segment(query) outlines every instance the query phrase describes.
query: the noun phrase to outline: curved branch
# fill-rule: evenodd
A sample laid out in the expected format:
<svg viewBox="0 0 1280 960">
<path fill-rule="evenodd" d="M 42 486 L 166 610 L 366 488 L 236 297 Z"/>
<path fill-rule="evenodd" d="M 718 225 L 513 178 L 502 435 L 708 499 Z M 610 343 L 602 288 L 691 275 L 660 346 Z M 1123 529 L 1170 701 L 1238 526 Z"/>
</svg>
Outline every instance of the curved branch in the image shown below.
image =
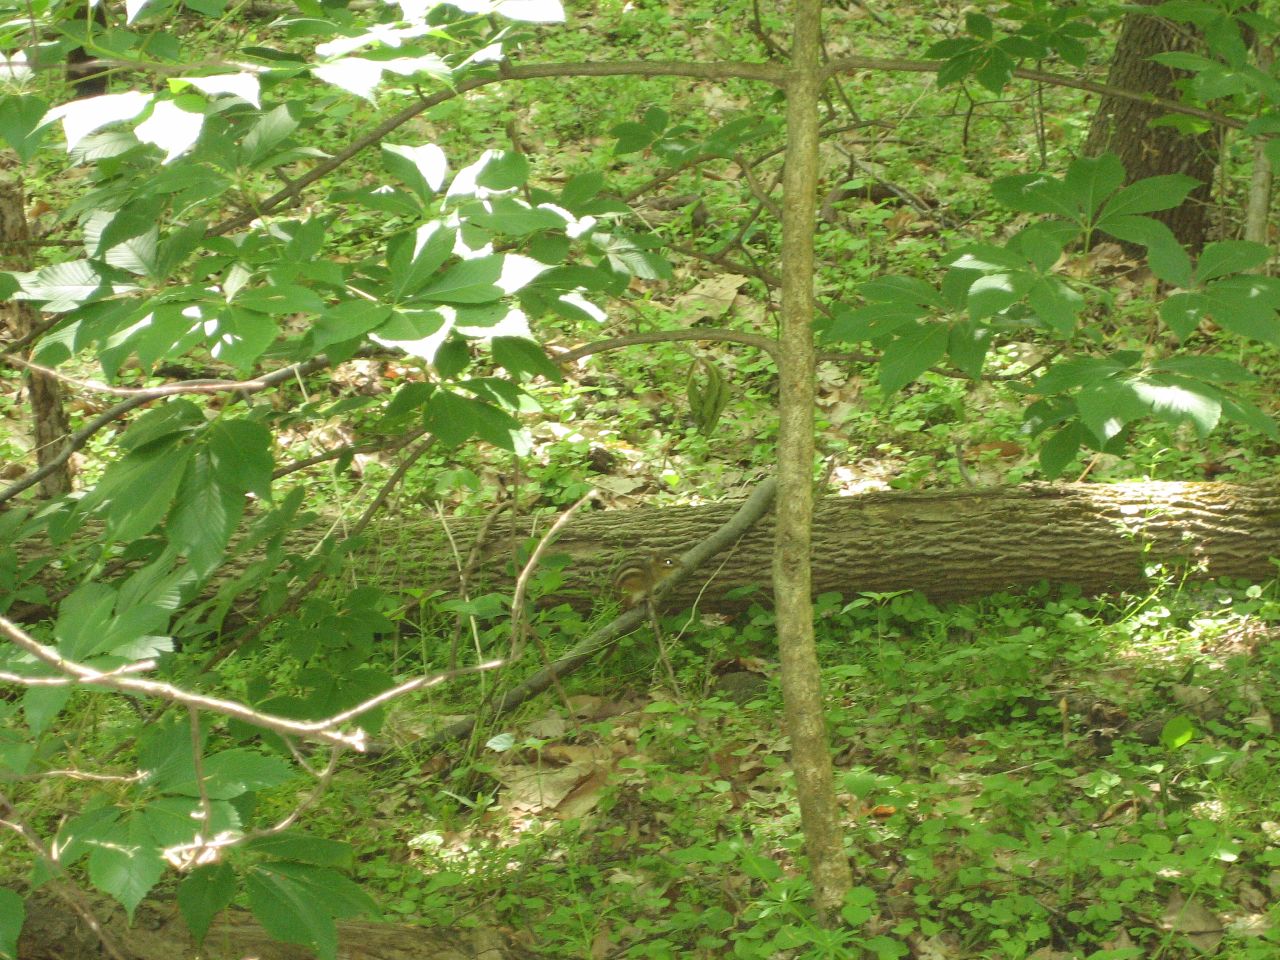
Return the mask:
<svg viewBox="0 0 1280 960">
<path fill-rule="evenodd" d="M 1216 112 L 1153 96 L 1146 92 L 1132 91 L 1093 81 L 1071 78 L 1024 68 L 1013 69 L 1014 77 L 1055 86 L 1081 90 L 1107 96 L 1158 106 L 1170 112 L 1189 116 L 1232 129 L 1243 129 L 1245 122 Z M 876 58 L 870 57 L 844 57 L 827 65 L 824 72 L 828 77 L 838 73 L 860 70 L 891 72 L 907 72 L 938 73 L 945 65 L 945 61 Z"/>
<path fill-rule="evenodd" d="M 27 474 L 5 489 L 0 491 L 0 506 L 10 500 L 62 466 L 98 432 L 130 411 L 154 400 L 182 392 L 210 392 L 233 391 L 245 394 L 256 393 L 298 376 L 302 376 L 329 365 L 328 358 L 322 354 L 307 361 L 292 365 L 251 380 L 238 382 L 220 381 L 199 381 L 147 389 L 111 407 L 69 436 L 60 454 L 37 470 Z M 185 391 L 176 388 L 193 385 L 199 388 Z"/>
</svg>

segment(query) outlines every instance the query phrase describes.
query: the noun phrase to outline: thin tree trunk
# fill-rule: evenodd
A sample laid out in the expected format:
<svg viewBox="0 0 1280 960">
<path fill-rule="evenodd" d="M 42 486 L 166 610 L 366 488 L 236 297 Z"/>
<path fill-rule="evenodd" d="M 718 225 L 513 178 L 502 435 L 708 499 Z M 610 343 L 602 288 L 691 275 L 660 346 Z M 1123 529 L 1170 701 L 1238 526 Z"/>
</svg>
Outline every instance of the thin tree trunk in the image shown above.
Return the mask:
<svg viewBox="0 0 1280 960">
<path fill-rule="evenodd" d="M 820 0 L 795 0 L 795 26 L 787 86 L 787 147 L 784 178 L 783 245 L 779 370 L 780 408 L 778 496 L 773 574 L 784 710 L 815 904 L 821 922 L 834 923 L 853 880 L 844 847 L 824 718 L 821 678 L 815 649 L 810 579 L 814 441 L 814 349 L 812 325 L 814 310 L 814 229 L 818 168 L 818 102 L 821 89 Z"/>
<path fill-rule="evenodd" d="M 1261 136 L 1254 139 L 1251 180 L 1246 211 L 1244 238 L 1250 241 L 1267 244 L 1269 240 L 1269 224 L 1273 178 L 1272 164 L 1266 152 L 1267 140 Z M 1274 60 L 1272 47 L 1268 43 L 1260 42 L 1255 45 L 1256 65 L 1265 73 L 1270 74 Z M 1254 272 L 1263 274 L 1267 273 L 1267 263 L 1255 267 Z"/>
<path fill-rule="evenodd" d="M 70 431 L 58 381 L 45 373 L 29 372 L 26 377 L 33 422 L 33 436 L 37 465 L 42 467 L 57 457 L 63 441 Z M 26 219 L 23 192 L 20 182 L 7 179 L 0 183 L 0 266 L 14 270 L 31 270 L 30 233 Z M 39 324 L 39 314 L 27 301 L 12 300 L 4 305 L 5 321 L 15 339 L 23 337 Z M 52 498 L 71 492 L 71 470 L 69 462 L 41 480 L 40 489 L 43 497 Z"/>
</svg>

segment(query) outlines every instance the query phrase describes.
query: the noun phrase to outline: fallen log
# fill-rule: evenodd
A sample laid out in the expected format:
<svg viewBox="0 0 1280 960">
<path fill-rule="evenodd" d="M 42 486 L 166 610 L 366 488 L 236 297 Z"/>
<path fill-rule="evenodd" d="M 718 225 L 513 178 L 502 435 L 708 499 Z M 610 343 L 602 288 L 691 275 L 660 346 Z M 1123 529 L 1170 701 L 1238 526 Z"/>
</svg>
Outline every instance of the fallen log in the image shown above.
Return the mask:
<svg viewBox="0 0 1280 960">
<path fill-rule="evenodd" d="M 1236 577 L 1261 582 L 1277 575 L 1271 558 L 1280 557 L 1280 486 L 1247 486 L 1210 482 L 1137 482 L 1116 484 L 1028 485 L 1012 488 L 880 493 L 821 499 L 816 506 L 813 540 L 814 593 L 918 590 L 935 600 L 956 599 L 1040 584 L 1074 585 L 1090 593 L 1142 589 L 1160 569 L 1197 579 Z M 582 603 L 600 597 L 607 588 L 608 573 L 627 557 L 649 552 L 678 556 L 716 530 L 738 508 L 737 500 L 703 506 L 651 508 L 579 514 L 560 535 L 552 552 L 570 557 L 563 584 L 540 598 L 540 603 Z M 753 596 L 767 604 L 773 528 L 768 516 L 746 532 L 734 547 L 711 559 L 676 586 L 667 606 L 698 604 L 704 610 L 737 610 L 746 602 L 739 594 L 744 588 L 761 587 Z M 437 522 L 423 520 L 418 528 L 400 516 L 393 521 L 398 561 L 395 571 L 386 570 L 387 543 L 376 535 L 352 557 L 359 570 L 361 554 L 383 557 L 378 581 L 382 587 L 435 585 L 449 592 L 457 588 L 456 572 Z M 509 591 L 513 566 L 509 549 L 489 548 L 479 571 L 487 589 Z M 495 536 L 504 544 L 523 542 L 547 522 L 503 519 Z M 451 535 L 464 557 L 480 523 L 462 519 L 451 523 Z M 405 538 L 422 545 L 419 551 L 404 551 Z"/>
</svg>

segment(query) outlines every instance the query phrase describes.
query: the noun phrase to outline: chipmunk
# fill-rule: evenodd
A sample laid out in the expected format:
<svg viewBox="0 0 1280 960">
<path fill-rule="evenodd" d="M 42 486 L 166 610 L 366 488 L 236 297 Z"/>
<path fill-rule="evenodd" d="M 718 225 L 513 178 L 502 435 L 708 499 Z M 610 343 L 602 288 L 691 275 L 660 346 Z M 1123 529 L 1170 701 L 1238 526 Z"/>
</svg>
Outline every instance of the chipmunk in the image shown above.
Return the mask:
<svg viewBox="0 0 1280 960">
<path fill-rule="evenodd" d="M 613 581 L 615 595 L 621 599 L 625 607 L 630 608 L 650 598 L 655 588 L 675 572 L 676 562 L 671 557 L 654 554 L 645 554 L 626 561 L 618 568 Z"/>
</svg>

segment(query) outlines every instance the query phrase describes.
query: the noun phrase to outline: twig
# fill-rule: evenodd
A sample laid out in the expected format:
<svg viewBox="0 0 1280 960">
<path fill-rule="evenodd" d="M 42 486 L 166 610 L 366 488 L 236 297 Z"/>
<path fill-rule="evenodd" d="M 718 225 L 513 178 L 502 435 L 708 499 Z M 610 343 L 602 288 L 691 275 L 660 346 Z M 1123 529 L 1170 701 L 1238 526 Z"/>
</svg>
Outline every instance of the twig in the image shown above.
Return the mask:
<svg viewBox="0 0 1280 960">
<path fill-rule="evenodd" d="M 554 680 L 572 672 L 600 651 L 608 648 L 620 637 L 633 630 L 643 622 L 646 613 L 637 605 L 580 641 L 559 659 L 536 672 L 500 699 L 493 707 L 495 715 L 506 713 L 547 689 Z M 776 490 L 776 481 L 770 479 L 761 483 L 735 514 L 713 534 L 679 558 L 675 571 L 654 588 L 654 600 L 659 599 L 712 556 L 731 546 L 770 509 Z M 479 721 L 475 715 L 449 725 L 429 738 L 428 745 L 434 747 L 469 736 Z"/>
</svg>

